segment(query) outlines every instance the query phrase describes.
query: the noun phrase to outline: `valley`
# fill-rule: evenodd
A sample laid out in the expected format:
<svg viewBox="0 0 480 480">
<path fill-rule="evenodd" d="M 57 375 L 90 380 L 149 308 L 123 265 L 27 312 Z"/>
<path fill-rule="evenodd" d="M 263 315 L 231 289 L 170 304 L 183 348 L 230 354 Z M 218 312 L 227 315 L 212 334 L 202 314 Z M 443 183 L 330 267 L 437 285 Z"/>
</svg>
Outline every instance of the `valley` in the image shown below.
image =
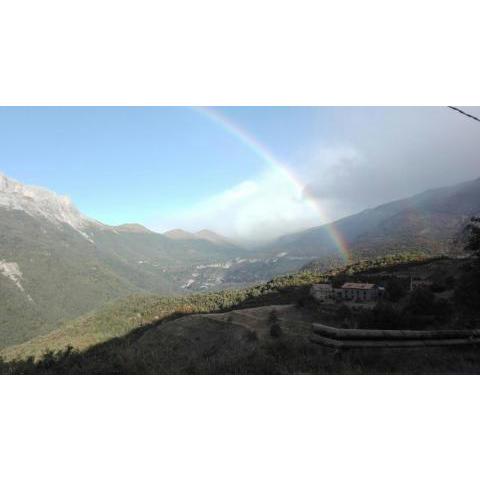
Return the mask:
<svg viewBox="0 0 480 480">
<path fill-rule="evenodd" d="M 289 235 L 252 250 L 207 229 L 192 233 L 177 229 L 163 234 L 156 233 L 138 224 L 107 226 L 80 213 L 69 199 L 39 187 L 26 186 L 1 174 L 0 179 L 0 348 L 18 345 L 70 326 L 123 299 L 150 295 L 177 298 L 174 303 L 196 295 L 246 289 L 301 270 L 323 274 L 333 268 L 339 269 L 363 262 L 368 262 L 387 255 L 410 259 L 448 255 L 460 255 L 462 251 L 460 233 L 471 216 L 480 211 L 480 179 L 453 186 L 429 191 L 410 198 L 379 206 L 342 219 L 337 222 Z M 348 260 L 339 250 L 338 238 L 349 253 Z"/>
<path fill-rule="evenodd" d="M 471 289 L 465 282 L 470 270 L 478 268 L 473 258 L 438 258 L 404 261 L 400 259 L 385 258 L 352 266 L 356 273 L 348 273 L 348 269 L 338 269 L 320 274 L 305 272 L 285 277 L 279 277 L 265 284 L 248 289 L 179 297 L 136 296 L 116 302 L 46 335 L 17 346 L 4 349 L 1 353 L 5 361 L 0 366 L 5 372 L 42 373 L 222 374 L 357 373 L 480 373 L 480 361 L 477 344 L 416 348 L 337 349 L 311 342 L 316 323 L 344 329 L 392 329 L 437 330 L 480 329 L 476 308 L 470 310 L 460 297 L 465 290 L 478 302 L 480 291 Z M 330 281 L 340 285 L 346 281 L 360 282 L 369 280 L 385 286 L 387 297 L 378 304 L 351 302 L 318 302 L 311 297 L 311 285 Z M 412 277 L 424 286 L 409 291 Z"/>
</svg>

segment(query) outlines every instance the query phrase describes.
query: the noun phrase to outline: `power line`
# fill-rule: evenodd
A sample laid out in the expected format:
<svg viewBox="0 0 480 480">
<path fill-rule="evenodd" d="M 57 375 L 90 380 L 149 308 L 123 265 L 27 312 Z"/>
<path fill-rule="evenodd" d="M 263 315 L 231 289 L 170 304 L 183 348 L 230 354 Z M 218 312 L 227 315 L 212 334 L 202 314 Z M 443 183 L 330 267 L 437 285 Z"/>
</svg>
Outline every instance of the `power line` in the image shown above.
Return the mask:
<svg viewBox="0 0 480 480">
<path fill-rule="evenodd" d="M 479 118 L 468 113 L 456 107 L 452 106 L 448 106 L 448 108 L 449 108 L 472 119 L 477 121 L 480 122 L 480 118 Z"/>
</svg>

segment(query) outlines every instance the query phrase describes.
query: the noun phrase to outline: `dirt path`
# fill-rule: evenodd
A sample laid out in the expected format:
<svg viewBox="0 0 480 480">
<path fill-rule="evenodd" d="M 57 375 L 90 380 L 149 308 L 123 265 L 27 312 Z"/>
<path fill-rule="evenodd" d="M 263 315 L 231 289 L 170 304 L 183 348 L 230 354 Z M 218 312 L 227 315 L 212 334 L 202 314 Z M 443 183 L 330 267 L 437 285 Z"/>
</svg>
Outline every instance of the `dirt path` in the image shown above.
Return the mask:
<svg viewBox="0 0 480 480">
<path fill-rule="evenodd" d="M 272 312 L 275 312 L 279 323 L 284 333 L 291 335 L 309 335 L 311 332 L 311 319 L 308 313 L 298 308 L 294 305 L 274 305 L 268 306 L 237 310 L 225 313 L 211 314 L 204 314 L 202 316 L 220 321 L 238 325 L 256 332 L 260 339 L 270 336 L 270 330 L 272 323 L 270 319 Z"/>
</svg>

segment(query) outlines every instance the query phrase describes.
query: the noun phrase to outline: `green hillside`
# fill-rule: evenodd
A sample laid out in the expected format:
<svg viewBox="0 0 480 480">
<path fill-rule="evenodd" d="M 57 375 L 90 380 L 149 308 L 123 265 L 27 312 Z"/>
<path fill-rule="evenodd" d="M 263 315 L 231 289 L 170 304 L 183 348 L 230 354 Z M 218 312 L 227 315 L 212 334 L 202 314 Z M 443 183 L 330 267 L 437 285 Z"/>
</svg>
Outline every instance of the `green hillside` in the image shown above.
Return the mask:
<svg viewBox="0 0 480 480">
<path fill-rule="evenodd" d="M 411 255 L 400 255 L 379 258 L 328 271 L 316 271 L 308 270 L 291 275 L 278 277 L 266 283 L 244 289 L 228 290 L 214 293 L 180 296 L 134 295 L 105 305 L 96 312 L 80 317 L 45 335 L 34 338 L 26 343 L 3 349 L 2 354 L 8 358 L 23 357 L 31 355 L 38 357 L 48 350 L 61 350 L 69 346 L 82 350 L 92 346 L 129 333 L 138 328 L 146 328 L 159 322 L 192 313 L 222 312 L 234 309 L 269 305 L 294 303 L 303 297 L 313 283 L 321 282 L 330 276 L 355 275 L 369 270 L 398 265 L 422 263 L 429 260 Z"/>
<path fill-rule="evenodd" d="M 170 236 L 157 234 L 139 225 L 106 226 L 82 216 L 69 201 L 50 192 L 40 190 L 38 205 L 26 194 L 20 197 L 15 191 L 21 191 L 23 185 L 5 179 L 4 201 L 14 202 L 15 208 L 0 208 L 0 263 L 19 272 L 14 275 L 0 269 L 0 347 L 18 344 L 51 331 L 110 302 L 134 294 L 171 296 L 246 287 L 288 273 L 296 272 L 307 264 L 309 269 L 320 271 L 345 265 L 330 234 L 331 227 L 325 226 L 281 238 L 278 242 L 257 251 L 248 251 L 209 231 L 192 234 L 176 231 Z M 451 187 L 433 190 L 410 198 L 383 205 L 335 222 L 334 227 L 345 241 L 352 261 L 369 260 L 379 256 L 411 254 L 416 257 L 449 254 L 459 250 L 454 241 L 470 216 L 480 211 L 480 179 Z"/>
<path fill-rule="evenodd" d="M 480 179 L 453 186 L 441 188 L 425 192 L 415 196 L 379 206 L 342 219 L 330 225 L 316 228 L 283 237 L 269 248 L 273 251 L 286 251 L 291 255 L 315 256 L 321 261 L 328 262 L 331 256 L 338 255 L 336 243 L 332 238 L 330 231 L 332 227 L 345 242 L 349 251 L 354 258 L 365 258 L 408 251 L 414 251 L 429 255 L 445 254 L 457 248 L 453 242 L 462 227 L 470 217 L 480 212 Z"/>
<path fill-rule="evenodd" d="M 134 296 L 102 308 L 99 312 L 81 318 L 45 336 L 2 351 L 5 360 L 0 366 L 3 373 L 118 373 L 147 374 L 198 373 L 202 374 L 311 373 L 480 373 L 480 359 L 477 345 L 423 348 L 346 350 L 340 351 L 310 343 L 312 322 L 319 321 L 336 327 L 356 324 L 355 328 L 405 328 L 406 320 L 417 329 L 430 328 L 478 328 L 480 324 L 470 308 L 455 295 L 466 287 L 470 269 L 479 269 L 475 261 L 444 258 L 424 259 L 408 262 L 404 259 L 391 257 L 349 266 L 348 270 L 335 270 L 322 275 L 306 272 L 276 279 L 272 282 L 249 289 L 183 297 Z M 419 290 L 395 299 L 387 299 L 372 310 L 333 304 L 324 306 L 311 301 L 308 292 L 311 284 L 330 278 L 385 282 L 388 293 L 395 278 L 399 280 L 412 275 L 432 280 L 432 290 Z M 480 299 L 478 284 L 472 298 Z"/>
<path fill-rule="evenodd" d="M 23 291 L 5 276 L 0 275 L 0 297 L 5 299 L 0 305 L 0 346 L 15 344 L 49 331 L 59 326 L 62 322 L 98 308 L 108 302 L 136 292 L 167 294 L 181 293 L 182 282 L 188 277 L 196 264 L 223 261 L 243 251 L 230 246 L 217 246 L 205 240 L 175 241 L 151 232 L 118 232 L 112 228 L 92 228 L 87 230 L 90 240 L 66 224 L 59 226 L 19 211 L 0 209 L 0 261 L 17 264 L 22 276 L 21 283 Z"/>
<path fill-rule="evenodd" d="M 125 278 L 121 278 L 116 271 L 100 260 L 93 245 L 68 226 L 58 228 L 20 212 L 2 211 L 0 217 L 0 260 L 16 263 L 22 274 L 21 284 L 24 290 L 23 292 L 4 276 L 0 276 L 0 295 L 7 299 L 0 303 L 0 346 L 17 343 L 42 333 L 45 333 L 61 324 L 63 319 L 74 318 L 85 312 L 96 308 L 111 300 L 139 290 Z"/>
</svg>

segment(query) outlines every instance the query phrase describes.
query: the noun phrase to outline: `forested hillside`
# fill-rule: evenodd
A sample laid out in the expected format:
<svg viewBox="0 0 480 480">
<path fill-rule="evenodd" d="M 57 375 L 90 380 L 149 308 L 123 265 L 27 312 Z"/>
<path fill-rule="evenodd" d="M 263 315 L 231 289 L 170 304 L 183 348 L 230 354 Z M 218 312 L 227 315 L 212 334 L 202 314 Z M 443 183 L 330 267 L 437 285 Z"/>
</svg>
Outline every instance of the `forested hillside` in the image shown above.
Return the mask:
<svg viewBox="0 0 480 480">
<path fill-rule="evenodd" d="M 307 272 L 278 279 L 251 289 L 185 297 L 136 296 L 105 307 L 96 314 L 84 317 L 48 335 L 2 352 L 5 359 L 0 368 L 5 373 L 169 373 L 232 374 L 301 373 L 480 373 L 480 363 L 477 345 L 425 348 L 338 350 L 311 343 L 311 324 L 316 321 L 344 328 L 413 328 L 417 330 L 437 328 L 480 328 L 475 306 L 480 298 L 477 261 L 470 259 L 459 260 L 446 258 L 407 260 L 391 257 L 350 266 L 347 270 L 336 270 L 320 275 Z M 341 280 L 381 281 L 387 287 L 387 297 L 373 309 L 367 307 L 314 303 L 309 294 L 311 283 Z M 405 279 L 413 275 L 421 276 L 430 286 L 409 293 Z M 465 302 L 461 293 L 466 291 L 470 300 Z M 476 280 L 472 289 L 472 272 L 476 272 Z"/>
<path fill-rule="evenodd" d="M 162 236 L 134 223 L 112 228 L 82 215 L 67 198 L 37 187 L 28 187 L 1 175 L 0 181 L 0 315 L 0 347 L 17 344 L 50 331 L 79 316 L 95 310 L 112 301 L 133 294 L 179 295 L 246 287 L 288 273 L 297 271 L 307 264 L 310 270 L 322 271 L 345 265 L 345 259 L 339 255 L 338 241 L 333 241 L 331 231 L 335 229 L 337 238 L 342 238 L 350 256 L 350 263 L 387 255 L 432 256 L 459 252 L 458 236 L 470 216 L 480 212 L 480 180 L 434 190 L 406 199 L 383 205 L 340 220 L 333 225 L 320 227 L 284 237 L 273 244 L 253 251 L 237 246 L 218 234 L 205 230 L 192 234 L 178 230 Z"/>
<path fill-rule="evenodd" d="M 168 319 L 174 319 L 186 314 L 195 313 L 221 312 L 234 309 L 269 305 L 294 303 L 304 296 L 313 283 L 321 282 L 331 277 L 344 278 L 345 275 L 355 275 L 369 270 L 432 260 L 411 255 L 383 257 L 324 272 L 308 270 L 291 275 L 278 277 L 266 283 L 243 289 L 229 290 L 213 293 L 179 296 L 135 295 L 107 304 L 96 312 L 81 317 L 68 323 L 46 335 L 37 337 L 25 343 L 5 349 L 1 352 L 9 359 L 18 356 L 40 355 L 47 350 L 61 350 L 70 345 L 76 349 L 84 349 L 119 336 L 125 335 L 139 327 L 145 328 Z"/>
<path fill-rule="evenodd" d="M 358 259 L 411 251 L 431 255 L 443 254 L 454 251 L 459 251 L 459 247 L 454 242 L 465 223 L 474 215 L 480 213 L 480 179 L 457 185 L 431 190 L 412 197 L 382 205 L 342 219 L 330 225 L 315 228 L 279 239 L 271 248 L 275 251 L 286 251 L 290 255 L 316 256 L 320 261 L 327 262 L 329 256 L 338 256 L 336 243 L 332 237 L 331 230 L 344 241 L 348 250 L 353 257 Z"/>
</svg>

